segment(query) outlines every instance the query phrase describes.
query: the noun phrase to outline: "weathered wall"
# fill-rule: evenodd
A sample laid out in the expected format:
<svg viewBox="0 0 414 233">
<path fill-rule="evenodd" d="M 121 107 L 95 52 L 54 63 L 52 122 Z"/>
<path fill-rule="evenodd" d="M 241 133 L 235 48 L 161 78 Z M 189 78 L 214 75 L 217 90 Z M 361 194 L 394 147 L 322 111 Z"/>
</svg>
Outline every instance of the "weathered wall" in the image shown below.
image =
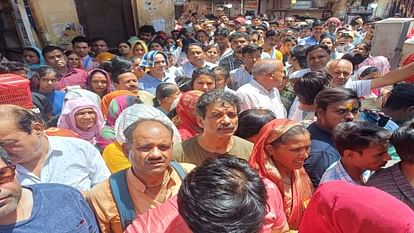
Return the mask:
<svg viewBox="0 0 414 233">
<path fill-rule="evenodd" d="M 147 24 L 152 25 L 158 30 L 163 30 L 170 33 L 174 28 L 174 0 L 132 0 L 134 10 L 134 14 L 135 22 L 139 22 L 140 26 Z"/>
</svg>

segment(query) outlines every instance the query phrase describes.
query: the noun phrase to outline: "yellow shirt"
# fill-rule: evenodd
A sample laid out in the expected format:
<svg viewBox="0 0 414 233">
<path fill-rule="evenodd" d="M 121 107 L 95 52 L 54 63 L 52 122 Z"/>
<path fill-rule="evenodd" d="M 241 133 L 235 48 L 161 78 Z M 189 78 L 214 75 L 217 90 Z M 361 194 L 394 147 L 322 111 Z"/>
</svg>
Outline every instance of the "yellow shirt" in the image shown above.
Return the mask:
<svg viewBox="0 0 414 233">
<path fill-rule="evenodd" d="M 112 195 L 108 178 L 107 180 L 93 187 L 87 196 L 87 200 L 95 214 L 98 221 L 101 232 L 104 233 L 108 232 L 119 233 L 123 232 L 121 223 L 117 207 Z M 137 215 L 147 211 L 149 209 L 154 208 L 164 203 L 156 200 L 161 199 L 164 201 L 178 193 L 181 184 L 181 180 L 177 172 L 173 169 L 169 167 L 169 174 L 168 179 L 161 189 L 167 191 L 160 194 L 161 190 L 154 199 L 144 193 L 146 188 L 144 184 L 132 173 L 132 169 L 128 169 L 126 173 L 127 186 L 132 200 L 135 207 L 135 211 Z M 196 166 L 188 163 L 180 163 L 187 174 Z M 165 195 L 165 197 L 159 197 Z"/>
<path fill-rule="evenodd" d="M 115 173 L 117 172 L 128 168 L 132 166 L 128 159 L 126 155 L 125 156 L 122 150 L 122 146 L 117 142 L 114 142 L 105 147 L 105 148 L 102 155 L 105 162 L 111 173 Z"/>
</svg>

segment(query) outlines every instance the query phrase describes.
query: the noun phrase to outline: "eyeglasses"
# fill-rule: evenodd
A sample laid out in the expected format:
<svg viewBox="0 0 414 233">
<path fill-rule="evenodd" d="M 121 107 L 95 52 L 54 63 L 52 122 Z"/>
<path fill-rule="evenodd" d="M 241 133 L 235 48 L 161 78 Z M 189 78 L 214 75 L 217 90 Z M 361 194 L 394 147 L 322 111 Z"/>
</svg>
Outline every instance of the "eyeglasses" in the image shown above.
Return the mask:
<svg viewBox="0 0 414 233">
<path fill-rule="evenodd" d="M 15 173 L 15 169 L 16 169 L 15 165 L 8 165 L 8 166 L 1 168 L 0 169 L 0 185 L 6 183 L 10 182 L 14 180 Z"/>
</svg>

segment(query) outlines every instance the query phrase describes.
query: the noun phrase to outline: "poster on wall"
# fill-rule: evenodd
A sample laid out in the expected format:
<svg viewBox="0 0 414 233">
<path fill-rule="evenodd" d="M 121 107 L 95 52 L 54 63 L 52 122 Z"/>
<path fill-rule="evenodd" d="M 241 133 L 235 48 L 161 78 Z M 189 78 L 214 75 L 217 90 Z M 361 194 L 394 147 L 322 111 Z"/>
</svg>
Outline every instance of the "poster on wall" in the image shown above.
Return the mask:
<svg viewBox="0 0 414 233">
<path fill-rule="evenodd" d="M 258 6 L 258 1 L 256 0 L 245 0 L 244 5 L 244 11 L 251 10 L 255 11 L 256 13 Z"/>
</svg>

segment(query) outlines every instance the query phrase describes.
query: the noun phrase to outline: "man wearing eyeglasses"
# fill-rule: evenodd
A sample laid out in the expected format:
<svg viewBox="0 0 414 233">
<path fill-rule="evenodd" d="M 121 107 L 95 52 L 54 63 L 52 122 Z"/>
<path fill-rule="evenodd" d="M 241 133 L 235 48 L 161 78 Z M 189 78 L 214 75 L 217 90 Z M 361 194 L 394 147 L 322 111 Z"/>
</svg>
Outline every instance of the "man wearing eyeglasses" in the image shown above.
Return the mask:
<svg viewBox="0 0 414 233">
<path fill-rule="evenodd" d="M 91 210 L 79 191 L 68 186 L 57 184 L 38 184 L 22 187 L 17 181 L 15 171 L 15 167 L 10 160 L 7 153 L 0 147 L 0 232 L 24 232 L 28 233 L 35 232 L 65 232 L 96 233 L 99 231 L 95 218 Z"/>
</svg>

